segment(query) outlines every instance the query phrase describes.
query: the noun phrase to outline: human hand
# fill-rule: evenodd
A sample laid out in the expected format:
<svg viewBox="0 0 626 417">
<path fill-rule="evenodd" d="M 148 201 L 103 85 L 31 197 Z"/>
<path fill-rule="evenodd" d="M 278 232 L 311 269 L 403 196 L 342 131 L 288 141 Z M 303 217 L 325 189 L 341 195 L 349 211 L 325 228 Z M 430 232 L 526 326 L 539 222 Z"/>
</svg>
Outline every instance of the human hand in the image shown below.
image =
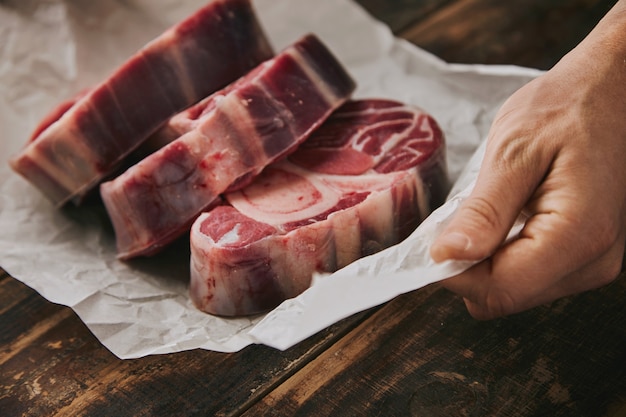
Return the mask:
<svg viewBox="0 0 626 417">
<path fill-rule="evenodd" d="M 616 41 L 615 32 L 601 32 L 590 37 L 548 72 L 520 89 L 506 101 L 498 113 L 489 133 L 485 155 L 474 189 L 446 229 L 431 247 L 431 256 L 437 262 L 449 259 L 481 261 L 465 272 L 442 282 L 443 286 L 463 296 L 469 313 L 477 319 L 487 319 L 522 311 L 566 296 L 602 286 L 613 280 L 621 271 L 626 237 L 626 59 L 626 38 L 623 44 Z M 522 209 L 531 215 L 517 239 L 502 245 L 507 234 Z M 608 47 L 599 49 L 598 42 Z"/>
</svg>

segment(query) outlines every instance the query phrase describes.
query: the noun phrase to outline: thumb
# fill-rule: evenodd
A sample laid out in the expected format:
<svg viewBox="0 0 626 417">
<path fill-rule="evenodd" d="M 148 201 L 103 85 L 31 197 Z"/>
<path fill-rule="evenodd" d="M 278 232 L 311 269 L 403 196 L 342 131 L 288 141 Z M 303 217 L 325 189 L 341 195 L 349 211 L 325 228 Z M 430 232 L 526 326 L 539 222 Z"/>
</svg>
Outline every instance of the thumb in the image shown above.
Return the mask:
<svg viewBox="0 0 626 417">
<path fill-rule="evenodd" d="M 531 157 L 528 152 L 523 152 L 525 157 L 517 157 L 516 153 L 506 149 L 507 145 L 503 145 L 496 149 L 487 149 L 474 188 L 467 199 L 463 202 L 450 222 L 431 247 L 430 254 L 434 261 L 439 262 L 446 260 L 467 260 L 478 261 L 491 255 L 502 244 L 522 209 L 531 196 L 545 172 L 547 165 Z"/>
</svg>

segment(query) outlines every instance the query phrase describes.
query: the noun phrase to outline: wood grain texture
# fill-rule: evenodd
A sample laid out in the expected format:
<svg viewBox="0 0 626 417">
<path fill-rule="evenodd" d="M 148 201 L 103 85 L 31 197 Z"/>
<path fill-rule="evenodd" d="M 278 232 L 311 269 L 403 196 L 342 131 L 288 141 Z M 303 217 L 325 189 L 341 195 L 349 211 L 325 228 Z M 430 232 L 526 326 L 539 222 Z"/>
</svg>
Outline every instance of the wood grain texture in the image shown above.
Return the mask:
<svg viewBox="0 0 626 417">
<path fill-rule="evenodd" d="M 69 416 L 148 416 L 177 415 L 184 409 L 184 415 L 236 415 L 298 370 L 371 313 L 364 312 L 338 323 L 287 352 L 281 352 L 262 346 L 251 346 L 233 355 L 197 350 L 168 355 L 151 356 L 134 360 L 119 360 L 101 345 L 69 308 L 46 302 L 30 289 L 5 275 L 0 284 L 0 300 L 7 297 L 5 281 L 12 282 L 10 292 L 24 300 L 3 312 L 0 326 L 0 416 L 44 416 L 48 415 Z"/>
<path fill-rule="evenodd" d="M 399 297 L 388 304 L 260 401 L 244 416 L 334 416 L 337 410 L 347 410 L 345 415 L 394 416 L 606 416 L 626 399 L 626 311 L 623 307 L 626 290 L 626 274 L 613 284 L 600 290 L 573 297 L 518 315 L 486 322 L 476 321 L 467 314 L 461 301 L 443 289 L 425 289 Z"/>
<path fill-rule="evenodd" d="M 409 29 L 414 25 L 420 25 L 424 21 L 434 14 L 457 2 L 454 0 L 396 0 L 392 1 L 370 0 L 360 0 L 359 3 L 371 14 L 388 25 L 391 30 L 397 34 Z"/>
<path fill-rule="evenodd" d="M 510 0 L 505 2 L 498 0 L 466 0 L 454 2 L 431 13 L 422 21 L 397 31 L 399 35 L 450 62 L 496 64 L 511 64 L 548 69 L 584 38 L 595 24 L 614 4 L 616 0 L 547 0 L 543 1 L 525 0 Z"/>
</svg>

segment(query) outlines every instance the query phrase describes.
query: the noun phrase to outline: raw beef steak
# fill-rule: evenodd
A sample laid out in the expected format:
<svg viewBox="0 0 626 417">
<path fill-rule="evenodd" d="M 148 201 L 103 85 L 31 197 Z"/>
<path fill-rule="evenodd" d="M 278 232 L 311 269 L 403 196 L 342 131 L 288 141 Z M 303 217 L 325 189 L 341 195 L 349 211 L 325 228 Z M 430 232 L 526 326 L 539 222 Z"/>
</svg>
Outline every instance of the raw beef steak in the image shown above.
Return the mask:
<svg viewBox="0 0 626 417">
<path fill-rule="evenodd" d="M 227 203 L 202 214 L 192 225 L 190 240 L 191 250 L 191 273 L 190 296 L 197 307 L 205 312 L 225 316 L 254 314 L 271 309 L 284 300 L 298 295 L 309 286 L 313 272 L 332 272 L 360 258 L 397 243 L 406 238 L 435 206 L 439 205 L 448 188 L 444 140 L 442 132 L 433 118 L 419 109 L 388 100 L 360 100 L 349 102 L 336 111 L 298 150 L 286 159 L 269 166 L 247 186 L 224 196 Z"/>
<path fill-rule="evenodd" d="M 11 167 L 40 189 L 51 201 L 60 206 L 70 200 L 79 203 L 85 194 L 114 170 L 121 161 L 172 116 L 234 80 L 274 54 L 257 20 L 249 0 L 215 0 L 143 47 L 104 82 L 71 101 L 61 104 L 44 119 L 23 151 L 10 161 Z"/>
<path fill-rule="evenodd" d="M 113 224 L 117 238 L 118 256 L 122 259 L 151 254 L 188 230 L 193 220 L 225 191 L 245 184 L 271 162 L 293 150 L 338 107 L 346 101 L 355 87 L 354 82 L 325 46 L 313 35 L 307 35 L 272 59 L 265 62 L 234 83 L 187 110 L 162 129 L 181 136 L 147 157 L 113 180 L 102 184 L 101 194 Z M 178 119 L 178 130 L 170 129 Z"/>
</svg>

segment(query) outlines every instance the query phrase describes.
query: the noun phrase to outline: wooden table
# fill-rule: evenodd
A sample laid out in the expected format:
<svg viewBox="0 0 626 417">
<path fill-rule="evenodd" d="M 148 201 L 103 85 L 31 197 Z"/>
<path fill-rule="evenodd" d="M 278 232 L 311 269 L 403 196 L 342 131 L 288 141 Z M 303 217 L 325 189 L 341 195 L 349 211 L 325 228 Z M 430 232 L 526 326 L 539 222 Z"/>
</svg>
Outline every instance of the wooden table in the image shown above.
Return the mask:
<svg viewBox="0 0 626 417">
<path fill-rule="evenodd" d="M 609 286 L 510 317 L 486 322 L 472 320 L 458 297 L 434 285 L 400 297 L 380 307 L 350 317 L 283 353 L 263 346 L 251 346 L 233 355 L 200 350 L 121 361 L 104 348 L 70 309 L 47 302 L 41 296 L 0 270 L 0 416 L 177 416 L 181 415 L 222 416 L 493 416 L 626 416 L 626 272 Z M 399 35 L 451 62 L 517 64 L 547 69 L 586 35 L 615 0 L 359 0 L 374 15 L 388 24 Z"/>
</svg>

